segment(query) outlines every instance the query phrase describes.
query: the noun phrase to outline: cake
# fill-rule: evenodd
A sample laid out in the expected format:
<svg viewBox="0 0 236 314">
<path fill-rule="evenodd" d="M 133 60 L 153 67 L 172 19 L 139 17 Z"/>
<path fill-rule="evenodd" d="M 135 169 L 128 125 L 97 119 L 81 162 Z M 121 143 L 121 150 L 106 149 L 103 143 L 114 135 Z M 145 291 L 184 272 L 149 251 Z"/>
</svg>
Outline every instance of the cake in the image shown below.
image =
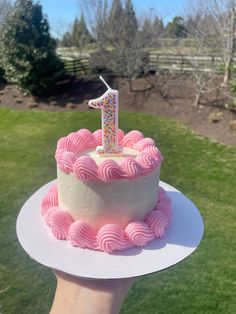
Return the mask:
<svg viewBox="0 0 236 314">
<path fill-rule="evenodd" d="M 163 237 L 171 221 L 171 202 L 165 191 L 159 186 L 160 170 L 163 158 L 153 139 L 144 137 L 142 133 L 136 130 L 131 131 L 126 134 L 120 129 L 116 128 L 114 142 L 109 132 L 108 139 L 105 143 L 103 136 L 107 133 L 105 128 L 92 132 L 86 129 L 73 132 L 58 140 L 55 156 L 57 165 L 57 184 L 51 187 L 43 199 L 41 205 L 41 212 L 46 223 L 55 237 L 60 240 L 68 240 L 72 246 L 109 252 L 126 249 L 135 246 L 142 247 L 155 238 Z M 112 90 L 108 88 L 108 93 L 104 93 L 107 102 L 111 104 L 116 101 L 112 97 Z M 103 152 L 107 149 L 107 155 Z M 118 123 L 114 121 L 114 125 Z"/>
</svg>

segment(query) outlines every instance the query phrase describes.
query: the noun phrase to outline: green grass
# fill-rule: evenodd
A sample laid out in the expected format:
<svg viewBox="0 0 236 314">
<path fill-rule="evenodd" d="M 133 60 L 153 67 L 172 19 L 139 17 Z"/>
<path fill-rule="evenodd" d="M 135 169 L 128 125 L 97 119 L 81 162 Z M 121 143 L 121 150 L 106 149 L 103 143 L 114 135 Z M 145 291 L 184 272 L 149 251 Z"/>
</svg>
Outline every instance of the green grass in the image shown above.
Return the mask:
<svg viewBox="0 0 236 314">
<path fill-rule="evenodd" d="M 167 118 L 133 113 L 120 113 L 120 127 L 127 131 L 138 129 L 147 136 L 155 139 L 165 157 L 161 176 L 162 180 L 175 186 L 193 200 L 202 213 L 205 225 L 204 238 L 198 250 L 183 262 L 163 272 L 141 278 L 133 287 L 122 309 L 122 313 L 128 314 L 137 313 L 172 313 L 197 313 L 220 313 L 229 314 L 236 313 L 236 273 L 235 260 L 236 239 L 235 235 L 236 223 L 235 203 L 236 169 L 236 149 L 220 145 L 196 135 L 183 125 Z M 55 145 L 58 138 L 74 130 L 85 128 L 94 130 L 100 127 L 100 115 L 99 111 L 58 113 L 31 111 L 11 111 L 7 109 L 0 109 L 0 241 L 1 245 L 0 258 L 0 313 L 6 314 L 17 313 L 35 314 L 48 313 L 54 293 L 55 281 L 51 271 L 30 259 L 20 246 L 16 238 L 15 225 L 18 212 L 26 199 L 43 184 L 57 176 L 54 158 Z"/>
</svg>

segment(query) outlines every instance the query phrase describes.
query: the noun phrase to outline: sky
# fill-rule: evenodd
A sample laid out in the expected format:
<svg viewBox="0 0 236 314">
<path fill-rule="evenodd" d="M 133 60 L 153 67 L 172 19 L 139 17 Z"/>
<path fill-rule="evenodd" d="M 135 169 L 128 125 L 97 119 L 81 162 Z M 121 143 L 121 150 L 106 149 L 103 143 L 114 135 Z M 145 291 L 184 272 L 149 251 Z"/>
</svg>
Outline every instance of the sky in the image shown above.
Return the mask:
<svg viewBox="0 0 236 314">
<path fill-rule="evenodd" d="M 79 2 L 82 0 L 39 0 L 42 5 L 44 14 L 46 14 L 48 18 L 50 25 L 52 34 L 57 37 L 60 37 L 74 20 L 76 16 L 80 16 L 80 9 Z M 157 13 L 158 16 L 162 17 L 165 24 L 169 22 L 175 15 L 180 15 L 187 0 L 132 0 L 135 9 L 138 16 L 143 14 L 143 12 L 150 12 Z M 37 2 L 37 0 L 33 1 Z"/>
</svg>

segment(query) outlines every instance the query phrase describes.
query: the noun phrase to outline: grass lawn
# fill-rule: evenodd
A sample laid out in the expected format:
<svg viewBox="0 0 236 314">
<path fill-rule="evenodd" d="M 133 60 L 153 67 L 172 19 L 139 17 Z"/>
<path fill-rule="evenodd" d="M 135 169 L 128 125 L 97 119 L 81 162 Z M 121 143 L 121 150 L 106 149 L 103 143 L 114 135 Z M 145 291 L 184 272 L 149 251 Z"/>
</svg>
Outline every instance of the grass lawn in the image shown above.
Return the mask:
<svg viewBox="0 0 236 314">
<path fill-rule="evenodd" d="M 144 277 L 136 282 L 123 306 L 121 313 L 131 314 L 136 313 L 180 314 L 203 313 L 236 313 L 236 213 L 235 209 L 236 199 L 236 149 L 220 145 L 195 135 L 186 127 L 172 120 L 155 116 L 131 113 L 120 113 L 120 127 L 126 131 L 138 129 L 148 137 L 154 138 L 165 157 L 161 178 L 186 194 L 195 203 L 202 213 L 205 225 L 204 239 L 197 251 L 184 261 L 174 267 L 160 273 Z M 25 200 L 42 185 L 56 177 L 56 170 L 54 152 L 57 139 L 70 132 L 82 128 L 94 130 L 100 127 L 100 111 L 56 113 L 29 111 L 11 111 L 7 109 L 0 109 L 0 246 L 0 314 L 37 314 L 48 313 L 54 293 L 55 280 L 50 270 L 38 264 L 29 258 L 20 246 L 16 238 L 15 225 L 17 215 Z"/>
</svg>

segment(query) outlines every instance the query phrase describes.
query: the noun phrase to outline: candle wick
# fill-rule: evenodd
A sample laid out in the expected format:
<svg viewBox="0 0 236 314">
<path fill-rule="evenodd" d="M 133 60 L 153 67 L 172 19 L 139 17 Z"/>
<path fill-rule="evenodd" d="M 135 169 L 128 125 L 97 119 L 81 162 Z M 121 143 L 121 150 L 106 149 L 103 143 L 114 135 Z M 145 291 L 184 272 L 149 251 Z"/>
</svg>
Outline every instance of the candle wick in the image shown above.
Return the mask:
<svg viewBox="0 0 236 314">
<path fill-rule="evenodd" d="M 108 89 L 112 89 L 111 88 L 107 83 L 101 75 L 100 77 L 99 77 L 106 86 Z"/>
</svg>

